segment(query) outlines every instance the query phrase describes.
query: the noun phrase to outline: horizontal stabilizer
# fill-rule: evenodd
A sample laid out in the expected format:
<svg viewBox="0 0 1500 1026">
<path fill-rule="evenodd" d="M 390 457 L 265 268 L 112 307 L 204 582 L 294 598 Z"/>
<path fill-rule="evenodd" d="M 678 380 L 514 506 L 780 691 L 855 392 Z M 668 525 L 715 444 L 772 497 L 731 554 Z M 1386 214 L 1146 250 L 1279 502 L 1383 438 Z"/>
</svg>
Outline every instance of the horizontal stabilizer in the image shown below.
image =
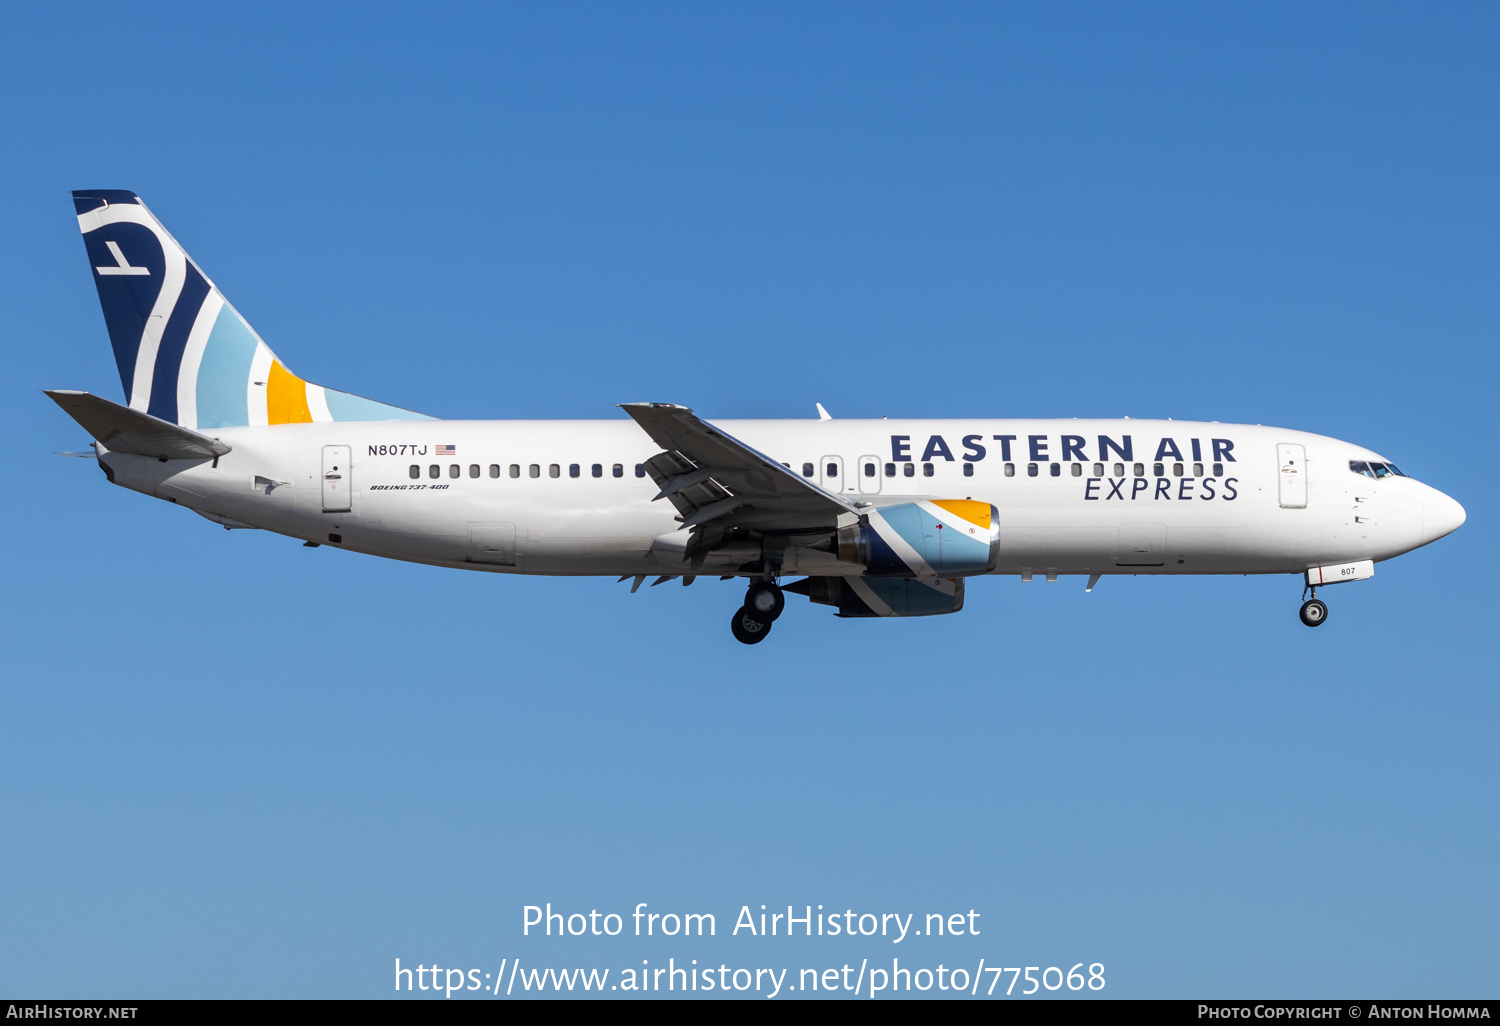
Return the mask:
<svg viewBox="0 0 1500 1026">
<path fill-rule="evenodd" d="M 232 448 L 223 442 L 141 411 L 122 406 L 86 392 L 66 390 L 44 390 L 45 394 L 55 402 L 95 439 L 111 451 L 154 457 L 162 460 L 179 459 L 213 459 L 230 452 Z"/>
</svg>

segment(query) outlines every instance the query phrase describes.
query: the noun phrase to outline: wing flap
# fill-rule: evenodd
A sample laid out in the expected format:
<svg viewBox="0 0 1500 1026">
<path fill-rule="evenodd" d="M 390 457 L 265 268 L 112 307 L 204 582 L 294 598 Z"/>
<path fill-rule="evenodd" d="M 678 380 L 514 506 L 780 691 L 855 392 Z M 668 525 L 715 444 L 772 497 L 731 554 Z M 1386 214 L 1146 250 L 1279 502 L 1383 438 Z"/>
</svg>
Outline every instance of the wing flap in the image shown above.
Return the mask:
<svg viewBox="0 0 1500 1026">
<path fill-rule="evenodd" d="M 698 418 L 689 407 L 659 403 L 636 403 L 620 405 L 664 451 L 644 463 L 660 491 L 657 498 L 665 498 L 675 506 L 685 527 L 713 527 L 753 526 L 759 530 L 813 530 L 834 525 L 841 513 L 858 513 L 855 507 L 842 497 L 826 491 L 769 457 Z"/>
</svg>

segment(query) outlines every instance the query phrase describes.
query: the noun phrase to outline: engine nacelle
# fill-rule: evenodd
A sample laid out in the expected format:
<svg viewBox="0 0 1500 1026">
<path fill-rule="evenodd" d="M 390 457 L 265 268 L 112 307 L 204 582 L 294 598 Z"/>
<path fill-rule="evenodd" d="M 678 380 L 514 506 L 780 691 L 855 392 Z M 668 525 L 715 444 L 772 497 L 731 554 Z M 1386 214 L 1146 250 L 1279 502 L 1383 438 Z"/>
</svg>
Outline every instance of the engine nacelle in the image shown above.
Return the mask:
<svg viewBox="0 0 1500 1026">
<path fill-rule="evenodd" d="M 924 580 L 854 577 L 812 577 L 785 586 L 786 591 L 807 595 L 813 603 L 835 606 L 839 617 L 899 617 L 936 615 L 959 612 L 964 604 L 964 582 L 963 578 Z"/>
<path fill-rule="evenodd" d="M 867 575 L 879 577 L 952 577 L 991 573 L 999 562 L 999 535 L 998 512 L 994 506 L 976 500 L 921 500 L 881 507 L 861 516 L 858 523 L 839 529 L 837 539 L 838 560 L 863 566 Z"/>
</svg>

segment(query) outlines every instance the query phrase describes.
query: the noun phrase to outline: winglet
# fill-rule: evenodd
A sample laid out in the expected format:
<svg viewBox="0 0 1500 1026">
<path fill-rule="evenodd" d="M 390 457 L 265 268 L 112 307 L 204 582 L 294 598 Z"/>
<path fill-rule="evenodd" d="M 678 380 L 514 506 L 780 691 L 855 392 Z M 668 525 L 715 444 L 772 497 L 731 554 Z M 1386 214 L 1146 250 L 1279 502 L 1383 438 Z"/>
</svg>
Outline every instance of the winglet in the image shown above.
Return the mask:
<svg viewBox="0 0 1500 1026">
<path fill-rule="evenodd" d="M 828 421 L 833 419 L 823 406 L 821 403 L 814 403 L 818 412 L 820 421 Z"/>
</svg>

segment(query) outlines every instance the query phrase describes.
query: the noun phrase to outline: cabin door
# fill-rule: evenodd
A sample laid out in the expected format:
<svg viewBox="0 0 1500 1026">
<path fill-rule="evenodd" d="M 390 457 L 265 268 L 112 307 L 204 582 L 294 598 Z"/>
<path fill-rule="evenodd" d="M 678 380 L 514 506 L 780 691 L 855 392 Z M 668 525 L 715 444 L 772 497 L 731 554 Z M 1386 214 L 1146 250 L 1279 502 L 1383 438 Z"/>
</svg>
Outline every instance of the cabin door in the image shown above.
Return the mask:
<svg viewBox="0 0 1500 1026">
<path fill-rule="evenodd" d="M 328 445 L 323 447 L 322 508 L 324 512 L 342 512 L 351 510 L 352 478 L 350 464 L 352 454 L 351 447 L 346 445 Z"/>
<path fill-rule="evenodd" d="M 1279 505 L 1284 508 L 1305 508 L 1307 504 L 1307 482 L 1305 448 L 1301 444 L 1283 443 L 1277 446 L 1279 470 Z"/>
</svg>

